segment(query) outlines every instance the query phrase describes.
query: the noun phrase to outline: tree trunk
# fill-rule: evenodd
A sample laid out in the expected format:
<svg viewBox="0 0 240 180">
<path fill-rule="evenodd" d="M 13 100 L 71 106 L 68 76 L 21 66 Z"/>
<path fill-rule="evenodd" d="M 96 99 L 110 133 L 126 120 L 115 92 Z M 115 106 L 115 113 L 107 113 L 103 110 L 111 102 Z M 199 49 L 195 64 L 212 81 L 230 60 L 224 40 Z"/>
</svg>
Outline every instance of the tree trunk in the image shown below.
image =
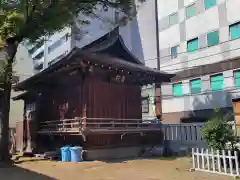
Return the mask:
<svg viewBox="0 0 240 180">
<path fill-rule="evenodd" d="M 6 40 L 5 47 L 4 49 L 6 54 L 6 65 L 4 70 L 3 81 L 4 96 L 3 97 L 3 113 L 1 118 L 0 119 L 1 133 L 0 152 L 0 161 L 5 162 L 10 161 L 9 146 L 9 119 L 10 107 L 10 103 L 12 84 L 12 67 L 15 55 L 16 55 L 18 45 L 19 41 L 17 41 L 17 38 L 8 38 L 10 39 Z"/>
<path fill-rule="evenodd" d="M 0 151 L 0 161 L 8 161 L 10 160 L 9 147 L 9 118 L 10 106 L 11 90 L 12 68 L 12 63 L 8 62 L 5 70 L 4 79 L 4 89 L 3 104 L 4 108 L 3 109 L 3 115 L 1 119 L 1 134 Z"/>
</svg>

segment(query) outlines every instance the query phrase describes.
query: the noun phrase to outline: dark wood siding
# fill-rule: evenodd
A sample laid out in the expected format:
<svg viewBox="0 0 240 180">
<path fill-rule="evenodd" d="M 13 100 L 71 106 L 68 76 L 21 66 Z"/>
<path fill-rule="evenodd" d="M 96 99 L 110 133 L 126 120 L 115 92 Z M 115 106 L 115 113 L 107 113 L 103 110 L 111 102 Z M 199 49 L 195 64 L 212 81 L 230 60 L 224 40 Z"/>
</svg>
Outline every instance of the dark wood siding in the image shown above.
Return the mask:
<svg viewBox="0 0 240 180">
<path fill-rule="evenodd" d="M 88 100 L 88 118 L 124 118 L 141 119 L 141 91 L 139 86 L 128 86 L 123 84 L 119 84 L 109 83 L 101 81 L 92 80 L 87 84 L 89 85 L 88 92 L 89 99 Z"/>
<path fill-rule="evenodd" d="M 41 121 L 59 120 L 60 119 L 59 106 L 65 102 L 69 103 L 68 104 L 68 110 L 66 114 L 65 113 L 65 118 L 71 118 L 78 117 L 82 116 L 82 111 L 81 104 L 82 98 L 80 94 L 82 89 L 80 85 L 76 86 L 77 85 L 73 86 L 63 86 L 59 88 L 50 90 L 47 92 L 42 93 L 42 94 L 37 103 L 38 105 L 38 120 Z"/>
</svg>

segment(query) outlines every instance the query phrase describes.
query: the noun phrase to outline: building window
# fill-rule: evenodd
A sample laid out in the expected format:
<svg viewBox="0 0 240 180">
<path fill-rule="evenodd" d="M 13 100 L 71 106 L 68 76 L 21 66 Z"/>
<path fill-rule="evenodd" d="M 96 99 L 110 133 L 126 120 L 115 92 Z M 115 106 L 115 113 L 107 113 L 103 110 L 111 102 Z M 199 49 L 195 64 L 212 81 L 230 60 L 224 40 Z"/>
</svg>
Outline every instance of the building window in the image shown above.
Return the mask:
<svg viewBox="0 0 240 180">
<path fill-rule="evenodd" d="M 237 88 L 240 88 L 240 71 L 235 71 L 234 73 L 235 85 Z"/>
<path fill-rule="evenodd" d="M 183 94 L 182 83 L 177 83 L 173 84 L 173 96 L 183 96 Z"/>
<path fill-rule="evenodd" d="M 216 0 L 204 0 L 205 9 L 208 9 L 216 5 Z"/>
<path fill-rule="evenodd" d="M 42 58 L 44 54 L 44 51 L 42 51 L 34 57 L 33 60 L 38 60 Z"/>
<path fill-rule="evenodd" d="M 219 31 L 213 31 L 215 32 L 211 32 L 207 34 L 207 38 L 208 46 L 213 46 L 219 44 Z"/>
<path fill-rule="evenodd" d="M 210 80 L 211 78 L 211 90 L 214 91 L 223 90 L 224 88 L 224 78 L 222 74 L 217 75 L 211 76 Z"/>
<path fill-rule="evenodd" d="M 179 14 L 175 13 L 169 16 L 169 25 L 174 25 L 178 23 L 178 15 Z"/>
<path fill-rule="evenodd" d="M 149 113 L 149 96 L 145 96 L 147 97 L 142 97 L 142 113 Z"/>
<path fill-rule="evenodd" d="M 230 28 L 230 38 L 231 40 L 240 38 L 240 22 L 230 25 L 229 30 Z"/>
<path fill-rule="evenodd" d="M 42 46 L 43 46 L 44 42 L 44 40 L 41 40 L 41 41 L 34 45 L 29 51 L 30 54 L 32 54 L 38 49 Z"/>
<path fill-rule="evenodd" d="M 187 7 L 186 10 L 186 17 L 188 18 L 192 17 L 196 15 L 196 9 L 195 4 L 191 4 L 193 5 Z"/>
<path fill-rule="evenodd" d="M 187 43 L 187 51 L 190 52 L 196 51 L 198 48 L 198 38 L 194 38 L 196 39 L 189 40 Z"/>
<path fill-rule="evenodd" d="M 177 53 L 178 47 L 179 46 L 175 46 L 171 48 L 171 57 L 172 59 L 177 58 L 178 52 Z"/>
<path fill-rule="evenodd" d="M 193 94 L 200 93 L 202 88 L 202 83 L 201 79 L 194 79 L 196 80 L 191 80 L 190 82 L 191 94 Z"/>
</svg>

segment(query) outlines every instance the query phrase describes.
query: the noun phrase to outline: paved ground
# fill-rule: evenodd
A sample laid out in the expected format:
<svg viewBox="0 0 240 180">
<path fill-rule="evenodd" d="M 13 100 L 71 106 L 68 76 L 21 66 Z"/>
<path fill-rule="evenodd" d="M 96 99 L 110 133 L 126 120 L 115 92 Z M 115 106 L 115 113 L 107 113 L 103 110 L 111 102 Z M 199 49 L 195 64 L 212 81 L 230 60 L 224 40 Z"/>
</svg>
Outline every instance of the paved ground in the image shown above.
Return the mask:
<svg viewBox="0 0 240 180">
<path fill-rule="evenodd" d="M 48 161 L 44 161 L 37 159 L 21 159 L 15 166 L 11 167 L 0 168 L 0 176 L 1 180 L 50 180 L 50 179 L 67 180 L 125 180 L 129 179 L 134 180 L 211 180 L 227 180 L 233 179 L 230 177 L 200 172 L 190 172 L 186 170 L 190 168 L 190 159 L 186 158 L 173 158 L 171 159 L 167 159 L 131 160 L 119 162 L 86 162 L 75 164 L 71 163 L 67 163 Z"/>
</svg>

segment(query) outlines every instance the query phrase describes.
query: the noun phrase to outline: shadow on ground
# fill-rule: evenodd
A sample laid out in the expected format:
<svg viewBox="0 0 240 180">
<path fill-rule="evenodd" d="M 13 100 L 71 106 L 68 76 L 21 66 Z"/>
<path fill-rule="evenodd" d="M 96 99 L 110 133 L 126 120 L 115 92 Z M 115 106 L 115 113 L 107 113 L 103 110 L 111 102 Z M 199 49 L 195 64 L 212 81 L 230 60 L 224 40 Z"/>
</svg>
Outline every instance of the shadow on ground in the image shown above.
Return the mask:
<svg viewBox="0 0 240 180">
<path fill-rule="evenodd" d="M 0 168 L 0 175 L 1 179 L 6 180 L 54 180 L 56 179 L 39 173 L 35 172 L 19 167 L 18 167 L 14 165 L 2 165 Z"/>
<path fill-rule="evenodd" d="M 45 159 L 25 159 L 21 160 L 15 161 L 15 164 L 19 164 L 29 162 L 35 162 L 42 161 Z"/>
</svg>

